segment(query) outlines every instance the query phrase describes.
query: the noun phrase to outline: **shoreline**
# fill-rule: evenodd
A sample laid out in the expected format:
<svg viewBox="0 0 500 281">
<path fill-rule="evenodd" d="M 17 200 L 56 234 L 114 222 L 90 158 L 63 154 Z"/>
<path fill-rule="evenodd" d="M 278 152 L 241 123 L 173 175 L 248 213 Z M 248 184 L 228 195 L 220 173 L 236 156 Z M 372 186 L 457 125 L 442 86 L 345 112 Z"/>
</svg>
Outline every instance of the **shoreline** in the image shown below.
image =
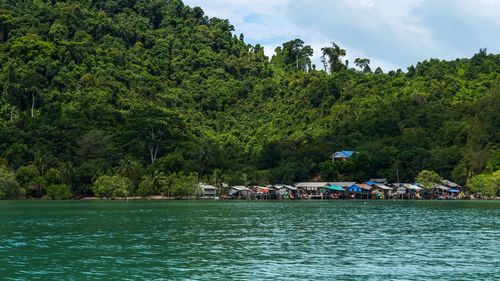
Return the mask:
<svg viewBox="0 0 500 281">
<path fill-rule="evenodd" d="M 198 198 L 178 198 L 158 196 L 152 197 L 139 197 L 117 198 L 113 199 L 93 197 L 85 197 L 76 199 L 54 200 L 50 200 L 41 198 L 35 199 L 25 199 L 1 200 L 2 201 L 221 201 L 244 202 L 291 202 L 310 201 L 327 202 L 350 201 L 366 201 L 387 202 L 391 201 L 395 202 L 406 201 L 495 201 L 500 200 L 500 197 L 480 199 L 482 198 L 458 199 L 230 199 Z"/>
</svg>

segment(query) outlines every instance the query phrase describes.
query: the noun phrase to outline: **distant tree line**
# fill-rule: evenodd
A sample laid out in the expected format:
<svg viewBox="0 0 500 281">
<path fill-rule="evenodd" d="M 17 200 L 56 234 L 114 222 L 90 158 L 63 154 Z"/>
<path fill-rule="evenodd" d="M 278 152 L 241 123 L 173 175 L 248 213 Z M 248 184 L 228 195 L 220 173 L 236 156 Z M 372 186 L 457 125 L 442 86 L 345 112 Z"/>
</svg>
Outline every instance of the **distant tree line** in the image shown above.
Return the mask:
<svg viewBox="0 0 500 281">
<path fill-rule="evenodd" d="M 289 183 L 320 177 L 325 180 L 366 180 L 373 177 L 384 177 L 392 180 L 413 181 L 421 170 L 429 170 L 478 191 L 498 194 L 498 185 L 491 187 L 490 183 L 495 182 L 499 168 L 500 56 L 482 49 L 471 58 L 448 61 L 433 59 L 421 62 L 405 70 L 372 71 L 369 58 L 357 58 L 352 65 L 345 59 L 347 51 L 334 42 L 321 49 L 322 66 L 316 67 L 311 60 L 314 50 L 299 38 L 283 43 L 271 58 L 265 57 L 263 46 L 244 43 L 244 36 L 236 36 L 232 25 L 227 20 L 206 17 L 201 8 L 185 6 L 180 0 L 124 1 L 28 1 L 0 1 L 0 198 L 43 198 L 62 199 L 89 196 L 115 197 L 138 195 L 196 196 L 195 182 L 242 184 Z M 336 151 L 346 149 L 359 151 L 352 159 L 343 163 L 332 163 L 327 156 Z"/>
</svg>

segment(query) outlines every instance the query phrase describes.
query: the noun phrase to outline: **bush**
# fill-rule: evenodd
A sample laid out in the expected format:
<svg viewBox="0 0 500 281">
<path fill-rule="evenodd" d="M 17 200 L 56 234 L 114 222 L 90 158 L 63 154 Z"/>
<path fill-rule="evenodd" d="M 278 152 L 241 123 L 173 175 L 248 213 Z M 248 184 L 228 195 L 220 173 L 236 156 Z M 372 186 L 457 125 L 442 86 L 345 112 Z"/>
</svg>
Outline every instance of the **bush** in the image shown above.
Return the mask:
<svg viewBox="0 0 500 281">
<path fill-rule="evenodd" d="M 28 188 L 32 185 L 34 185 L 34 180 L 40 177 L 40 175 L 38 169 L 33 165 L 26 165 L 28 166 L 23 166 L 16 170 L 16 179 L 20 185 L 24 187 L 24 188 Z"/>
<path fill-rule="evenodd" d="M 27 197 L 40 198 L 45 194 L 45 187 L 47 186 L 44 178 L 40 174 L 37 168 L 33 165 L 26 165 L 28 166 L 23 166 L 19 168 L 16 172 L 16 178 L 21 187 L 25 189 Z"/>
<path fill-rule="evenodd" d="M 49 185 L 58 185 L 62 183 L 62 177 L 61 173 L 58 169 L 52 168 L 45 172 L 44 179 L 48 186 Z"/>
<path fill-rule="evenodd" d="M 481 174 L 471 178 L 467 184 L 467 187 L 471 193 L 480 194 L 484 196 L 500 196 L 500 170 L 499 170 L 492 174 Z"/>
<path fill-rule="evenodd" d="M 20 196 L 23 192 L 23 190 L 18 183 L 15 177 L 15 175 L 13 171 L 12 171 L 8 168 L 6 166 L 0 165 L 0 199 L 14 199 Z"/>
<path fill-rule="evenodd" d="M 173 197 L 188 197 L 200 195 L 196 192 L 199 190 L 197 182 L 198 180 L 196 176 L 192 174 L 193 175 L 185 175 L 182 173 L 177 174 L 173 176 L 171 188 L 170 193 Z"/>
<path fill-rule="evenodd" d="M 115 199 L 119 197 L 126 197 L 129 193 L 130 189 L 132 188 L 132 184 L 131 180 L 125 177 L 119 176 L 118 175 L 110 176 L 105 175 L 98 178 L 94 183 L 92 189 L 94 193 L 97 197 L 102 198 Z"/>
<path fill-rule="evenodd" d="M 144 197 L 153 195 L 154 193 L 154 186 L 152 181 L 148 178 L 144 178 L 140 183 L 137 192 L 137 194 Z"/>
<path fill-rule="evenodd" d="M 47 186 L 46 195 L 48 199 L 55 200 L 66 200 L 72 198 L 72 194 L 69 186 L 64 184 L 55 184 Z"/>
</svg>

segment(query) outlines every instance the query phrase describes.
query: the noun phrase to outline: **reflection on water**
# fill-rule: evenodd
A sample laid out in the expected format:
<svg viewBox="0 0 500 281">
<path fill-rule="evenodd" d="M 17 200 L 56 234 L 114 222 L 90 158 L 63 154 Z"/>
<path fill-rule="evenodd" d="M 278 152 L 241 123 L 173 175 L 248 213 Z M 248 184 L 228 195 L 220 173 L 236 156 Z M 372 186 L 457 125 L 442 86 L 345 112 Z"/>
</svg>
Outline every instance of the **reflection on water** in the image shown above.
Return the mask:
<svg viewBox="0 0 500 281">
<path fill-rule="evenodd" d="M 202 202 L 198 201 L 156 202 L 0 202 L 0 279 L 11 280 L 63 279 L 70 280 L 131 280 L 212 279 L 218 277 L 222 279 L 389 280 L 500 280 L 500 202 L 429 202 L 423 201 L 401 202 L 352 201 L 252 202 Z"/>
</svg>

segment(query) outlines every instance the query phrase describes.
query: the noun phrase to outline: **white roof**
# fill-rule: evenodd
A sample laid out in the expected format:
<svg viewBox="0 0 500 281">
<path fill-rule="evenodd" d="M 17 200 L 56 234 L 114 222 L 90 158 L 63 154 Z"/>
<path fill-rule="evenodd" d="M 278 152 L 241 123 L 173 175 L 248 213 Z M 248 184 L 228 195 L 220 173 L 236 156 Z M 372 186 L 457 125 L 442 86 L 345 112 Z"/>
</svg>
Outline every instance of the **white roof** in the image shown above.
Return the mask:
<svg viewBox="0 0 500 281">
<path fill-rule="evenodd" d="M 436 184 L 435 183 L 434 188 L 444 190 L 450 190 L 450 188 L 442 185 Z"/>
<path fill-rule="evenodd" d="M 448 180 L 443 180 L 443 182 L 442 180 L 443 184 L 449 187 L 456 188 L 460 187 L 461 186 L 457 184 Z"/>
<path fill-rule="evenodd" d="M 298 182 L 300 183 L 296 183 L 295 186 L 300 188 L 301 187 L 307 188 L 308 187 L 314 187 L 318 188 L 319 187 L 323 187 L 329 184 L 329 182 Z"/>
<path fill-rule="evenodd" d="M 402 185 L 404 186 L 404 187 L 408 189 L 415 190 L 421 190 L 422 188 L 418 186 L 411 184 L 406 183 Z"/>
<path fill-rule="evenodd" d="M 392 188 L 388 186 L 381 183 L 376 183 L 375 186 L 385 190 L 392 190 Z"/>
<path fill-rule="evenodd" d="M 243 186 L 233 186 L 230 188 L 235 189 L 241 191 L 249 190 L 247 187 Z"/>
<path fill-rule="evenodd" d="M 216 187 L 211 185 L 203 184 L 199 184 L 199 187 L 203 189 L 216 189 Z"/>
<path fill-rule="evenodd" d="M 280 189 L 284 188 L 292 190 L 296 190 L 298 188 L 289 185 L 283 184 L 276 184 L 272 187 L 278 188 L 276 189 Z"/>
</svg>

